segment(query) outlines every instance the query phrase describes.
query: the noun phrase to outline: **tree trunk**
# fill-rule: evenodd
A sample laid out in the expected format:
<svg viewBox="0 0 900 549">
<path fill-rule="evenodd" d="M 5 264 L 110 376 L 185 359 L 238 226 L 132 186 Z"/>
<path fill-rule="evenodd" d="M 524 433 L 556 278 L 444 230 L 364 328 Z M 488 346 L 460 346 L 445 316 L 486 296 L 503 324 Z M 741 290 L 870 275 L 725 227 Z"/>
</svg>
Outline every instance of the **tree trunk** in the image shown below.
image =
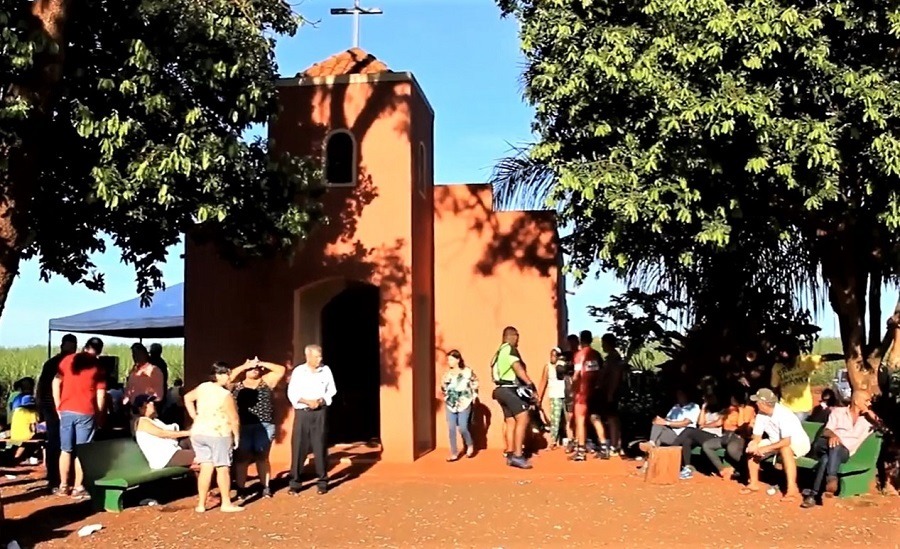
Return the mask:
<svg viewBox="0 0 900 549">
<path fill-rule="evenodd" d="M 876 267 L 871 271 L 869 286 L 869 325 L 868 346 L 870 355 L 875 352 L 879 348 L 882 341 L 881 325 L 883 321 L 881 317 L 881 303 L 883 279 L 882 272 L 880 267 Z"/>
<path fill-rule="evenodd" d="M 15 202 L 8 197 L 0 203 L 0 318 L 3 312 L 8 295 L 14 279 L 18 272 L 19 263 L 21 258 L 21 238 L 16 226 L 17 217 L 15 210 Z"/>
<path fill-rule="evenodd" d="M 877 371 L 870 368 L 865 359 L 866 331 L 865 327 L 867 286 L 866 282 L 867 276 L 848 266 L 834 271 L 826 268 L 823 261 L 823 273 L 829 285 L 829 294 L 831 305 L 838 318 L 844 355 L 849 379 L 853 390 L 865 390 L 874 395 L 880 393 L 877 381 Z"/>
<path fill-rule="evenodd" d="M 14 279 L 17 274 L 28 232 L 28 208 L 38 178 L 39 154 L 42 139 L 41 128 L 46 126 L 42 122 L 50 116 L 56 88 L 62 74 L 65 47 L 64 30 L 71 0 L 35 0 L 30 9 L 34 17 L 35 31 L 42 34 L 50 43 L 47 49 L 36 55 L 33 69 L 22 82 L 14 84 L 11 89 L 13 93 L 27 100 L 32 108 L 19 144 L 10 149 L 0 149 L 0 154 L 7 159 L 7 170 L 0 173 L 0 187 L 5 191 L 0 197 L 0 317 L 3 312 Z"/>
</svg>

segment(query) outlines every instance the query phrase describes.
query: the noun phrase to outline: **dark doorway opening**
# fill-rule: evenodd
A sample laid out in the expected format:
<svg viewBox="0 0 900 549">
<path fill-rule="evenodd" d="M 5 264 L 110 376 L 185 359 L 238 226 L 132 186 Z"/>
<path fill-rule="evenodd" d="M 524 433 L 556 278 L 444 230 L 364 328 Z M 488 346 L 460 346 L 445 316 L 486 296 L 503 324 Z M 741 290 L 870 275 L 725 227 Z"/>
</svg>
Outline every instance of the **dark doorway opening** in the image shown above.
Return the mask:
<svg viewBox="0 0 900 549">
<path fill-rule="evenodd" d="M 378 287 L 363 283 L 351 283 L 348 287 L 333 298 L 323 307 L 320 318 L 324 361 L 332 370 L 337 390 L 337 394 L 328 412 L 329 444 L 357 442 L 367 442 L 380 439 L 380 390 L 381 378 L 380 349 L 380 293 Z"/>
</svg>

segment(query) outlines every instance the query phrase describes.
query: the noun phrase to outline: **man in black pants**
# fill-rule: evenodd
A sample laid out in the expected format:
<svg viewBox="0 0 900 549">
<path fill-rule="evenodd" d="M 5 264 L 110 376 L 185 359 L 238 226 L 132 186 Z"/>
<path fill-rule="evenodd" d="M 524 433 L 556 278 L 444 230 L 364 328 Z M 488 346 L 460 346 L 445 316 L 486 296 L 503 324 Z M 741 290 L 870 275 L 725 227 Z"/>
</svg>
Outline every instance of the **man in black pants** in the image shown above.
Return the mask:
<svg viewBox="0 0 900 549">
<path fill-rule="evenodd" d="M 492 363 L 492 377 L 496 386 L 492 395 L 503 411 L 504 421 L 505 457 L 509 466 L 524 469 L 530 469 L 532 465 L 523 455 L 524 442 L 529 422 L 529 410 L 534 398 L 535 386 L 526 372 L 525 365 L 518 351 L 519 334 L 516 328 L 509 326 L 503 330 L 503 342 L 494 357 Z"/>
<path fill-rule="evenodd" d="M 60 352 L 45 362 L 38 379 L 36 392 L 39 413 L 42 420 L 46 422 L 47 434 L 45 465 L 47 473 L 48 489 L 54 494 L 60 485 L 59 459 L 60 455 L 60 419 L 54 401 L 52 393 L 52 383 L 58 372 L 59 365 L 62 358 L 77 351 L 77 338 L 71 334 L 67 334 L 61 339 Z"/>
<path fill-rule="evenodd" d="M 333 376 L 330 368 L 322 363 L 322 348 L 317 345 L 308 345 L 305 349 L 306 362 L 293 369 L 287 390 L 288 398 L 294 408 L 294 418 L 291 443 L 292 453 L 291 476 L 289 493 L 296 494 L 300 492 L 302 474 L 306 460 L 311 448 L 313 452 L 317 476 L 317 488 L 320 495 L 327 493 L 328 485 L 327 440 L 326 425 L 327 409 L 336 393 Z"/>
</svg>

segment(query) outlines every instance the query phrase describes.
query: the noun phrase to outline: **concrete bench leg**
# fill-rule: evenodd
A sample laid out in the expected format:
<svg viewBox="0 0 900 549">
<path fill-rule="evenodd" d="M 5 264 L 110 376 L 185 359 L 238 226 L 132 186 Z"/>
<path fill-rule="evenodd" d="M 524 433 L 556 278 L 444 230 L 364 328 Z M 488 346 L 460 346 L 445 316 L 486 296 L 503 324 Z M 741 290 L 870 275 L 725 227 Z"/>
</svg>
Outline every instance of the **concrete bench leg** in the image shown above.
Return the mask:
<svg viewBox="0 0 900 549">
<path fill-rule="evenodd" d="M 118 513 L 123 511 L 123 505 L 122 500 L 125 490 L 116 488 L 104 488 L 92 493 L 92 502 L 96 510 L 99 510 L 102 504 L 102 509 L 107 512 Z"/>
<path fill-rule="evenodd" d="M 841 498 L 847 498 L 868 493 L 875 478 L 876 470 L 873 468 L 864 472 L 839 477 L 839 487 L 838 496 Z"/>
</svg>

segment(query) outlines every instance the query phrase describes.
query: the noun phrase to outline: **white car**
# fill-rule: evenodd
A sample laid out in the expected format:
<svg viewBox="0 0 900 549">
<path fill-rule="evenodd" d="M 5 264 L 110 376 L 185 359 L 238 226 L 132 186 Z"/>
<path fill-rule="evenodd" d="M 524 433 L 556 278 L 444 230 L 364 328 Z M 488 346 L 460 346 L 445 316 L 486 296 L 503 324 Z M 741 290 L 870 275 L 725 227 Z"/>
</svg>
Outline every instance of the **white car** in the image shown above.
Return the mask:
<svg viewBox="0 0 900 549">
<path fill-rule="evenodd" d="M 846 368 L 842 368 L 835 373 L 835 376 L 832 382 L 832 389 L 839 400 L 845 403 L 850 401 L 852 389 L 849 380 L 848 372 Z"/>
</svg>

